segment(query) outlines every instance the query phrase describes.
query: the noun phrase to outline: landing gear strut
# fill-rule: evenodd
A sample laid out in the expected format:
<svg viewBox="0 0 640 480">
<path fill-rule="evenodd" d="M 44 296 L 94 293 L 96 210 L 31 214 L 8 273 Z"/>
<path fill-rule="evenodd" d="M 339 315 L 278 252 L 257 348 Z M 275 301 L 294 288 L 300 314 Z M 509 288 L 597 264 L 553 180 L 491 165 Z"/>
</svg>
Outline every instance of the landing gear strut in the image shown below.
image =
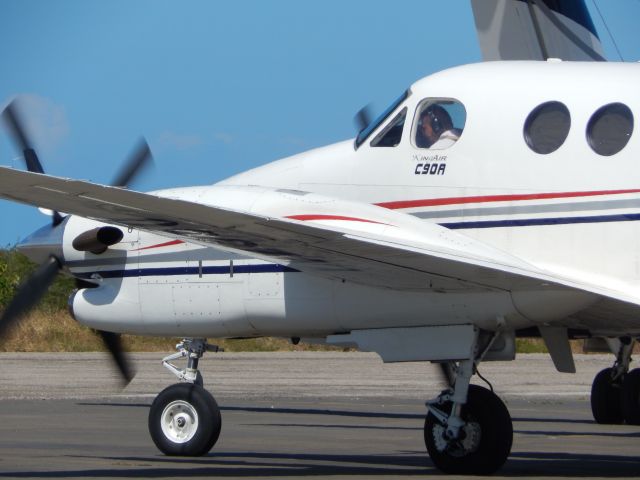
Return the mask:
<svg viewBox="0 0 640 480">
<path fill-rule="evenodd" d="M 203 388 L 203 380 L 198 368 L 198 361 L 206 351 L 219 351 L 217 346 L 207 344 L 204 339 L 185 339 L 175 347 L 180 351 L 163 359 L 163 364 L 183 382 L 169 386 L 156 397 L 149 412 L 148 425 L 150 434 L 158 449 L 167 455 L 199 456 L 208 453 L 218 439 L 221 428 L 221 417 L 219 408 L 213 396 Z M 187 365 L 185 369 L 180 369 L 169 362 L 182 357 L 187 357 Z"/>
<path fill-rule="evenodd" d="M 185 339 L 176 345 L 177 352 L 166 357 L 162 361 L 163 365 L 181 381 L 192 383 L 203 386 L 203 378 L 198 369 L 199 359 L 203 356 L 206 351 L 215 352 L 222 351 L 217 345 L 208 344 L 205 339 Z M 185 369 L 180 369 L 170 362 L 177 359 L 187 357 L 187 365 Z"/>
<path fill-rule="evenodd" d="M 455 377 L 453 387 L 444 391 L 434 400 L 427 402 L 429 408 L 424 427 L 424 438 L 429 455 L 436 466 L 445 473 L 490 475 L 502 466 L 510 453 L 513 437 L 513 430 L 510 415 L 505 405 L 491 390 L 475 385 L 468 385 L 476 364 L 472 359 L 449 365 Z"/>
</svg>

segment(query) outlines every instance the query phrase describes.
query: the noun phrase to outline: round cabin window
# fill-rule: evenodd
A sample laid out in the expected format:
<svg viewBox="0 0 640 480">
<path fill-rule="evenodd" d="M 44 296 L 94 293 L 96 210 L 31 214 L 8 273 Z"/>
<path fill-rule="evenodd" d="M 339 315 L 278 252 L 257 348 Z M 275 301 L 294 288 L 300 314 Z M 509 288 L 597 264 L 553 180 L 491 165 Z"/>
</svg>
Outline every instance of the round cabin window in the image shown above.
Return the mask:
<svg viewBox="0 0 640 480">
<path fill-rule="evenodd" d="M 571 121 L 569 110 L 563 103 L 556 101 L 549 101 L 538 106 L 529 114 L 525 122 L 524 129 L 524 138 L 528 146 L 535 152 L 539 154 L 548 154 L 554 152 L 563 144 L 567 137 L 570 129 Z"/>
<path fill-rule="evenodd" d="M 600 108 L 593 114 L 588 123 L 586 133 L 589 144 L 594 151 L 600 155 L 606 156 L 610 156 L 619 152 L 626 146 L 633 132 L 633 115 L 630 109 L 625 105 L 621 103 L 611 103 Z"/>
</svg>

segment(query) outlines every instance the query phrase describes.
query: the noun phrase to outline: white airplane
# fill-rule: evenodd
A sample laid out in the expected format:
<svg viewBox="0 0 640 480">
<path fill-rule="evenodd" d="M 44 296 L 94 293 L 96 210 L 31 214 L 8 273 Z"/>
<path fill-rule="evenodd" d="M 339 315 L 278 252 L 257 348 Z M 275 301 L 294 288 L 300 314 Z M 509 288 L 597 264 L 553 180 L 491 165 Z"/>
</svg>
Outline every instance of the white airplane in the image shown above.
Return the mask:
<svg viewBox="0 0 640 480">
<path fill-rule="evenodd" d="M 125 189 L 136 169 L 132 167 L 109 186 L 45 175 L 12 104 L 4 113 L 25 155 L 30 172 L 0 167 L 0 197 L 54 210 L 53 221 L 21 242 L 17 248 L 42 265 L 20 290 L 0 320 L 3 332 L 35 303 L 60 269 L 76 278 L 81 286 L 68 301 L 75 320 L 99 331 L 128 380 L 131 373 L 119 348 L 117 333 L 184 337 L 165 364 L 181 381 L 158 394 L 149 413 L 150 436 L 161 451 L 169 455 L 203 455 L 218 439 L 222 419 L 214 398 L 204 388 L 197 361 L 212 347 L 205 338 L 275 336 L 349 346 L 378 353 L 385 362 L 426 361 L 440 363 L 450 386 L 428 404 L 423 436 L 431 459 L 443 472 L 485 474 L 499 470 L 511 451 L 513 432 L 509 411 L 493 391 L 469 382 L 482 361 L 515 359 L 515 337 L 541 335 L 559 372 L 575 372 L 569 338 L 589 338 L 591 347 L 608 346 L 616 360 L 593 380 L 591 403 L 596 422 L 640 424 L 640 369 L 630 370 L 631 352 L 640 332 L 640 168 L 640 137 L 633 134 L 635 116 L 640 114 L 640 65 L 552 59 L 601 59 L 600 47 L 583 2 L 497 0 L 472 3 L 486 58 L 549 58 L 545 61 L 499 61 L 456 67 L 417 81 L 374 121 L 364 120 L 356 139 L 305 152 L 237 175 L 215 185 L 142 193 Z M 515 29 L 525 37 L 519 48 L 506 26 L 527 16 L 532 24 Z M 132 162 L 141 165 L 150 155 L 143 145 Z M 169 362 L 186 356 L 187 368 L 181 369 Z"/>
</svg>

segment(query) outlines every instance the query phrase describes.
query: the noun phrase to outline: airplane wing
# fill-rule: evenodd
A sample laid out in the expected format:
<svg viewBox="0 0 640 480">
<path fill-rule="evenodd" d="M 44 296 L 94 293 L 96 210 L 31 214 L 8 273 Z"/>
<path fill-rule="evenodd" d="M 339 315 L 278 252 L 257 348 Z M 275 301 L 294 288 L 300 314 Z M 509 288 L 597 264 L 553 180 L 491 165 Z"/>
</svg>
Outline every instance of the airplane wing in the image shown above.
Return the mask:
<svg viewBox="0 0 640 480">
<path fill-rule="evenodd" d="M 583 295 L 587 304 L 599 305 L 599 310 L 589 311 L 589 322 L 611 313 L 611 309 L 623 305 L 629 318 L 637 318 L 640 310 L 638 298 L 551 274 L 508 254 L 458 233 L 398 212 L 367 204 L 333 199 L 305 192 L 254 187 L 213 186 L 190 189 L 193 200 L 183 200 L 170 190 L 160 194 L 146 193 L 0 167 L 0 198 L 62 211 L 113 224 L 137 228 L 204 245 L 239 251 L 308 273 L 372 286 L 402 290 L 432 290 L 440 292 L 477 292 L 491 290 L 518 292 L 547 290 L 562 294 Z"/>
<path fill-rule="evenodd" d="M 480 45 L 484 60 L 545 60 L 549 58 L 560 58 L 564 60 L 589 61 L 605 61 L 601 43 L 584 0 L 471 0 Z"/>
</svg>

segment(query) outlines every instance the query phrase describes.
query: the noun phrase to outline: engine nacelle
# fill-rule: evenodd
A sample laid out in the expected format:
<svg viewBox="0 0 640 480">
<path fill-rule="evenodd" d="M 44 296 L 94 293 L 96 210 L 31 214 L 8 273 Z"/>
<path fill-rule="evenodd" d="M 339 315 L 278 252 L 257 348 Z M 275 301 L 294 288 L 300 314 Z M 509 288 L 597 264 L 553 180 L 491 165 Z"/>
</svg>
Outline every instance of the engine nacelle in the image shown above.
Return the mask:
<svg viewBox="0 0 640 480">
<path fill-rule="evenodd" d="M 116 279 L 101 279 L 98 287 L 81 289 L 74 292 L 69 299 L 69 309 L 73 318 L 80 323 L 91 328 L 112 332 L 154 336 L 201 337 L 254 336 L 256 333 L 247 320 L 241 293 L 242 284 L 235 285 L 237 293 L 228 288 L 222 289 L 215 282 L 200 285 L 159 283 L 140 285 L 138 277 L 127 277 Z M 220 295 L 224 295 L 222 309 Z"/>
</svg>

